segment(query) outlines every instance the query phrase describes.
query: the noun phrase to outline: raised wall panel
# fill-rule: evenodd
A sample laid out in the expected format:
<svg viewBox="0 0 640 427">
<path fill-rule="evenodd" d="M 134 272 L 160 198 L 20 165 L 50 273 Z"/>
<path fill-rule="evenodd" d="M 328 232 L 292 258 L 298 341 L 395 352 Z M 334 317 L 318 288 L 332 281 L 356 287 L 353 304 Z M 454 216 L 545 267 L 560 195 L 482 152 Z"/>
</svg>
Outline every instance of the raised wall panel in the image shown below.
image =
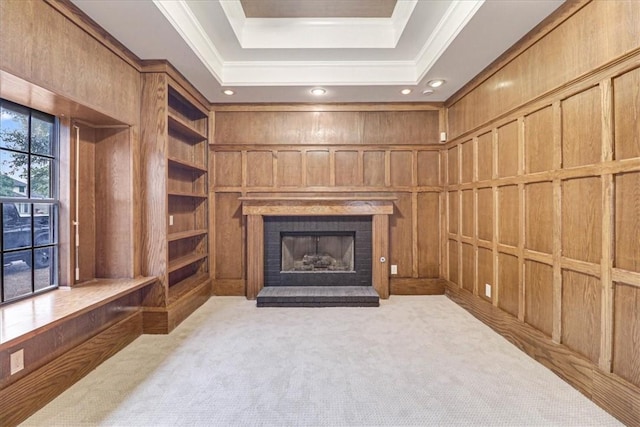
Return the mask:
<svg viewBox="0 0 640 427">
<path fill-rule="evenodd" d="M 493 192 L 492 188 L 481 188 L 477 192 L 478 238 L 482 240 L 489 241 L 493 241 Z"/>
<path fill-rule="evenodd" d="M 412 151 L 390 151 L 391 172 L 391 185 L 395 187 L 402 186 L 412 186 Z"/>
<path fill-rule="evenodd" d="M 473 293 L 474 289 L 475 273 L 475 251 L 473 246 L 468 244 L 462 243 L 462 287 L 469 291 Z"/>
<path fill-rule="evenodd" d="M 640 172 L 615 175 L 615 266 L 629 271 L 640 272 Z"/>
<path fill-rule="evenodd" d="M 215 153 L 215 166 L 214 164 L 215 172 L 215 182 L 217 186 L 242 186 L 242 169 L 241 152 L 229 152 L 221 151 Z"/>
<path fill-rule="evenodd" d="M 368 151 L 364 153 L 363 165 L 364 163 L 364 185 L 366 186 L 381 187 L 385 185 L 385 151 Z"/>
<path fill-rule="evenodd" d="M 395 202 L 394 212 L 390 219 L 390 261 L 398 266 L 398 273 L 397 277 L 412 277 L 412 261 L 413 257 L 412 242 L 412 235 L 413 231 L 412 222 L 412 198 L 410 193 L 396 193 L 397 200 Z"/>
<path fill-rule="evenodd" d="M 372 111 L 364 112 L 360 113 L 364 119 L 363 128 L 363 143 L 368 144 L 439 144 L 439 115 L 438 111 L 432 110 L 430 111 L 382 111 L 378 112 Z"/>
<path fill-rule="evenodd" d="M 270 151 L 247 151 L 247 186 L 268 187 L 273 186 L 273 153 Z"/>
<path fill-rule="evenodd" d="M 362 185 L 362 173 L 359 169 L 358 163 L 359 155 L 357 151 L 335 151 L 335 184 L 338 186 L 355 186 Z"/>
<path fill-rule="evenodd" d="M 453 240 L 449 240 L 448 251 L 449 281 L 457 285 L 461 284 L 460 283 L 459 279 L 458 262 L 458 243 Z"/>
<path fill-rule="evenodd" d="M 640 387 L 640 288 L 627 285 L 623 283 L 615 283 L 615 290 L 614 315 L 614 347 L 612 364 L 613 372 L 636 386 Z"/>
<path fill-rule="evenodd" d="M 458 227 L 459 205 L 459 193 L 455 191 L 450 191 L 452 192 L 448 192 L 448 197 L 449 219 L 449 233 L 455 234 L 458 233 Z"/>
<path fill-rule="evenodd" d="M 553 169 L 553 145 L 554 141 L 553 134 L 553 116 L 552 107 L 548 106 L 525 117 L 525 172 L 532 173 L 546 171 Z"/>
<path fill-rule="evenodd" d="M 461 235 L 468 237 L 474 237 L 474 195 L 472 190 L 462 190 L 462 226 Z"/>
<path fill-rule="evenodd" d="M 513 256 L 502 253 L 498 253 L 498 293 L 499 291 L 498 305 L 500 308 L 514 316 L 518 317 L 519 299 L 519 289 L 520 279 L 518 275 L 518 258 Z"/>
<path fill-rule="evenodd" d="M 525 277 L 524 281 L 525 291 L 525 322 L 529 324 L 547 335 L 551 337 L 553 330 L 553 268 L 549 265 L 544 264 L 528 260 L 525 260 Z"/>
<path fill-rule="evenodd" d="M 614 94 L 615 146 L 615 159 L 623 159 L 640 157 L 640 68 L 637 68 L 618 77 L 613 80 Z"/>
<path fill-rule="evenodd" d="M 485 248 L 479 247 L 477 251 L 477 267 L 478 271 L 477 275 L 478 289 L 478 295 L 485 299 L 490 300 L 493 298 L 485 296 L 485 285 L 488 284 L 492 286 L 492 292 L 496 291 L 494 280 L 493 257 L 493 252 L 490 250 Z"/>
<path fill-rule="evenodd" d="M 329 151 L 310 151 L 306 153 L 306 184 L 309 186 L 330 186 L 330 166 Z"/>
<path fill-rule="evenodd" d="M 477 161 L 478 175 L 478 181 L 488 180 L 492 178 L 493 152 L 493 136 L 492 131 L 478 136 L 478 157 Z"/>
<path fill-rule="evenodd" d="M 600 343 L 600 324 L 601 294 L 599 282 L 597 278 L 565 269 L 562 273 L 562 343 L 596 363 L 598 362 Z"/>
<path fill-rule="evenodd" d="M 473 141 L 469 140 L 460 144 L 461 150 L 462 159 L 461 170 L 461 175 L 462 183 L 468 183 L 473 181 Z"/>
<path fill-rule="evenodd" d="M 277 169 L 278 167 L 277 176 L 277 180 L 278 186 L 287 187 L 293 187 L 300 186 L 302 181 L 302 170 L 301 165 L 302 157 L 301 159 L 302 153 L 298 151 L 279 151 L 277 154 Z"/>
<path fill-rule="evenodd" d="M 506 186 L 498 189 L 499 217 L 498 225 L 499 237 L 499 242 L 505 244 L 517 247 L 519 238 L 519 228 L 520 224 L 519 217 L 519 195 L 517 186 Z"/>
<path fill-rule="evenodd" d="M 602 204 L 600 178 L 581 178 L 564 181 L 562 185 L 562 255 L 575 259 L 599 264 L 601 255 Z"/>
<path fill-rule="evenodd" d="M 498 128 L 498 177 L 506 177 L 515 176 L 518 171 L 518 128 L 517 123 L 515 121 Z"/>
<path fill-rule="evenodd" d="M 529 184 L 525 186 L 525 195 L 526 199 L 525 204 L 526 209 L 525 218 L 526 223 L 525 236 L 525 248 L 546 253 L 551 254 L 553 249 L 553 192 L 552 183 L 548 182 Z"/>
<path fill-rule="evenodd" d="M 459 183 L 459 164 L 458 153 L 459 147 L 455 146 L 448 150 L 448 182 L 450 185 Z"/>
<path fill-rule="evenodd" d="M 242 228 L 243 220 L 241 208 L 241 202 L 237 199 L 242 195 L 239 193 L 217 193 L 215 196 L 214 208 L 215 206 L 215 270 L 217 279 L 238 279 L 243 277 L 243 264 L 242 260 L 244 256 Z"/>
<path fill-rule="evenodd" d="M 417 157 L 418 167 L 417 186 L 436 186 L 440 185 L 440 178 L 439 162 L 440 152 L 434 150 L 428 151 L 424 150 L 422 151 L 418 151 Z"/>
<path fill-rule="evenodd" d="M 601 157 L 601 128 L 602 130 L 600 91 L 597 86 L 588 90 L 570 97 L 562 102 L 562 147 L 563 167 L 567 168 L 598 163 Z"/>
<path fill-rule="evenodd" d="M 436 278 L 440 276 L 440 207 L 440 194 L 434 192 L 430 193 L 419 193 L 417 197 L 418 225 L 417 229 L 418 231 L 417 240 L 418 250 L 417 254 L 418 258 L 418 273 L 419 277 Z"/>
</svg>

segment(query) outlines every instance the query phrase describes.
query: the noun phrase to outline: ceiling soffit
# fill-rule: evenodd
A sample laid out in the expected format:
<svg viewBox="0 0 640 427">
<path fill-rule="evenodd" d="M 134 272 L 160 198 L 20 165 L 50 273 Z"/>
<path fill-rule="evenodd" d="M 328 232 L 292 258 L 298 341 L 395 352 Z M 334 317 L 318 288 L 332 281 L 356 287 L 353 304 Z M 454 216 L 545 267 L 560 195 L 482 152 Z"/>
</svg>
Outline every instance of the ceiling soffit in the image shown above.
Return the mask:
<svg viewBox="0 0 640 427">
<path fill-rule="evenodd" d="M 423 77 L 482 5 L 485 0 L 452 1 L 441 15 L 435 26 L 426 39 L 410 40 L 413 56 L 397 60 L 366 60 L 367 49 L 375 50 L 380 48 L 393 49 L 387 45 L 397 46 L 408 25 L 419 25 L 425 17 L 416 13 L 417 0 L 405 0 L 398 2 L 391 18 L 316 18 L 310 19 L 288 18 L 246 18 L 240 0 L 223 0 L 220 4 L 237 38 L 241 48 L 248 49 L 242 43 L 255 43 L 252 48 L 259 53 L 261 48 L 268 52 L 278 48 L 279 60 L 261 60 L 258 53 L 255 60 L 234 61 L 226 60 L 208 33 L 217 29 L 206 26 L 206 17 L 197 17 L 186 0 L 173 1 L 153 0 L 155 5 L 222 86 L 241 86 L 336 85 L 383 85 L 418 84 Z M 287 60 L 287 52 L 318 48 L 343 51 L 346 47 L 360 54 L 360 60 L 317 61 L 313 60 Z M 429 13 L 428 2 L 420 5 L 421 14 Z"/>
<path fill-rule="evenodd" d="M 347 18 L 389 18 L 392 14 L 398 0 L 279 0 L 239 0 L 247 18 L 334 18 L 338 17 Z"/>
</svg>

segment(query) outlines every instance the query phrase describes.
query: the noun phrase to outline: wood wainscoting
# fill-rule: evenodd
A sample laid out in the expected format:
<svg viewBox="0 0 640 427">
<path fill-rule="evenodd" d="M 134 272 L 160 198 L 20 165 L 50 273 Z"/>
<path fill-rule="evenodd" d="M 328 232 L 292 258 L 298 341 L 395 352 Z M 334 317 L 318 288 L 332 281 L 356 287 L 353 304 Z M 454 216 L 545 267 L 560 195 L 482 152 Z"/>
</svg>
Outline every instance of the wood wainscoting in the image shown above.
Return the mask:
<svg viewBox="0 0 640 427">
<path fill-rule="evenodd" d="M 255 299 L 264 285 L 264 231 L 263 216 L 337 216 L 360 215 L 372 216 L 372 284 L 380 297 L 385 299 L 389 297 L 389 215 L 393 215 L 393 197 L 366 198 L 290 197 L 254 197 L 249 196 L 240 198 L 243 205 L 242 213 L 247 216 L 247 256 L 248 260 L 246 298 Z"/>
</svg>

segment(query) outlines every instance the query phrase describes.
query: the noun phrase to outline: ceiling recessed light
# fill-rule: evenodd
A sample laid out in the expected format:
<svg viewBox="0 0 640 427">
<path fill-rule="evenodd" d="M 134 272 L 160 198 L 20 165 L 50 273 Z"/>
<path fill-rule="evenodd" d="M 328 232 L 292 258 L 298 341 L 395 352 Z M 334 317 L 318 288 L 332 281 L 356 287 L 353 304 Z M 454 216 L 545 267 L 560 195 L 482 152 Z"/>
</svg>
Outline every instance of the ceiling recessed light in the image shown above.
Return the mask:
<svg viewBox="0 0 640 427">
<path fill-rule="evenodd" d="M 413 91 L 410 89 L 406 88 L 401 90 L 401 94 L 406 95 L 410 94 Z"/>
<path fill-rule="evenodd" d="M 432 89 L 427 89 L 423 90 L 422 94 L 425 95 L 430 95 L 434 93 L 434 90 Z"/>
<path fill-rule="evenodd" d="M 222 92 L 226 95 L 230 96 L 235 94 L 236 93 L 232 90 L 230 89 L 226 89 Z"/>
<path fill-rule="evenodd" d="M 321 96 L 325 94 L 326 92 L 327 91 L 323 88 L 313 88 L 312 90 L 311 88 L 311 93 L 316 96 Z"/>
<path fill-rule="evenodd" d="M 428 82 L 427 85 L 433 88 L 436 88 L 442 86 L 445 82 L 445 80 L 441 79 L 435 79 Z"/>
</svg>

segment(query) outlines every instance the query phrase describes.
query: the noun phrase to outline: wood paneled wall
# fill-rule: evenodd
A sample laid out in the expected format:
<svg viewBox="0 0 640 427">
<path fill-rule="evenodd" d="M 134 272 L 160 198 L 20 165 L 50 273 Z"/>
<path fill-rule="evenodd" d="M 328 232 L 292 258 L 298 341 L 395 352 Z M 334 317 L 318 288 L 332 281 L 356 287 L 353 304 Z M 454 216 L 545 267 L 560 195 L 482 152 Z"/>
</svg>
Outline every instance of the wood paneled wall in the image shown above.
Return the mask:
<svg viewBox="0 0 640 427">
<path fill-rule="evenodd" d="M 440 145 L 435 145 L 439 134 L 439 112 L 435 107 L 413 111 L 358 111 L 356 106 L 351 111 L 310 111 L 301 106 L 297 112 L 274 106 L 272 111 L 257 111 L 248 106 L 246 111 L 215 111 L 215 142 L 210 148 L 212 219 L 213 228 L 211 246 L 214 250 L 211 268 L 214 279 L 214 293 L 244 295 L 246 269 L 249 262 L 245 257 L 246 226 L 238 198 L 250 194 L 300 194 L 345 196 L 392 195 L 396 197 L 394 214 L 390 219 L 391 264 L 397 265 L 399 274 L 392 276 L 392 290 L 399 292 L 442 292 L 441 284 L 431 280 L 440 278 L 440 194 L 442 190 L 440 179 Z"/>
<path fill-rule="evenodd" d="M 486 301 L 539 335 L 529 352 L 620 419 L 636 426 L 640 421 L 640 179 L 640 35 L 637 24 L 640 17 L 640 2 L 591 2 L 542 39 L 449 108 L 449 129 L 461 136 L 446 146 L 448 273 L 452 297 L 506 335 L 517 336 L 516 328 L 504 330 L 504 317 L 487 313 L 478 301 Z M 565 356 L 545 357 L 546 345 L 560 345 L 571 354 L 588 361 L 591 372 L 568 372 Z M 510 88 L 501 88 L 496 82 L 512 81 Z M 485 284 L 492 285 L 492 295 L 485 297 Z M 624 400 L 628 406 L 622 411 L 619 402 Z M 522 104 L 516 111 L 509 108 Z"/>
</svg>

